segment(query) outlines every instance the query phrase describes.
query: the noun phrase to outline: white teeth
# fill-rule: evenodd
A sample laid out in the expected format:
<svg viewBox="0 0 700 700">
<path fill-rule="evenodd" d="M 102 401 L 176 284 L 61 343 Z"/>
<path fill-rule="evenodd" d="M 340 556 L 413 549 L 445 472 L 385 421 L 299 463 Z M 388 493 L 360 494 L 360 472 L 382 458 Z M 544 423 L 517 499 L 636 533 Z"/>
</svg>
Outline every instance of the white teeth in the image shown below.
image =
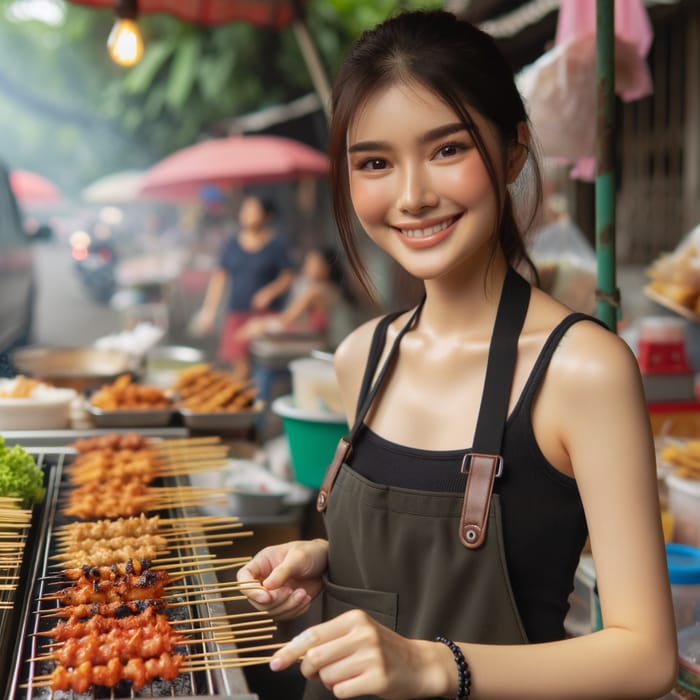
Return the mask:
<svg viewBox="0 0 700 700">
<path fill-rule="evenodd" d="M 431 236 L 445 229 L 453 223 L 454 219 L 450 219 L 434 226 L 423 229 L 399 229 L 404 236 L 411 238 L 422 238 Z"/>
</svg>

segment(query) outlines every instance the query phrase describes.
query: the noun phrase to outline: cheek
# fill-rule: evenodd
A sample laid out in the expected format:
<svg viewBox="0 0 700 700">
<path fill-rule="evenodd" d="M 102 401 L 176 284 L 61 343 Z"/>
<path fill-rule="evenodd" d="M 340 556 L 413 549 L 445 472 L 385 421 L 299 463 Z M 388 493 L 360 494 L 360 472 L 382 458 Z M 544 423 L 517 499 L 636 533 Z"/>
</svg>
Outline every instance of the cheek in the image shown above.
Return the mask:
<svg viewBox="0 0 700 700">
<path fill-rule="evenodd" d="M 475 159 L 470 162 L 466 162 L 463 168 L 447 169 L 441 179 L 441 190 L 444 196 L 456 202 L 460 202 L 468 207 L 475 207 L 478 203 L 493 199 L 493 186 L 486 169 L 480 159 Z"/>
<path fill-rule="evenodd" d="M 385 222 L 388 209 L 391 205 L 391 195 L 385 181 L 363 179 L 365 178 L 350 178 L 350 193 L 355 213 L 363 225 L 370 225 Z"/>
</svg>

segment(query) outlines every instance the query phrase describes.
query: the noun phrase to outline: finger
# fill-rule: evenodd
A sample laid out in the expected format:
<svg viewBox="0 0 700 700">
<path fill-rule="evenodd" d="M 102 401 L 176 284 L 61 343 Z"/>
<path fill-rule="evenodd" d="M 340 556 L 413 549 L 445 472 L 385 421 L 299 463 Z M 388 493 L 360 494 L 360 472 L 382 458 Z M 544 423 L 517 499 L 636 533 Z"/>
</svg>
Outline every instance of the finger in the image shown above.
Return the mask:
<svg viewBox="0 0 700 700">
<path fill-rule="evenodd" d="M 296 589 L 289 598 L 278 606 L 269 609 L 269 614 L 276 620 L 287 620 L 296 618 L 305 613 L 310 608 L 312 600 L 311 596 L 303 589 Z"/>
<path fill-rule="evenodd" d="M 302 658 L 310 648 L 319 642 L 318 632 L 312 627 L 295 636 L 289 643 L 274 653 L 269 665 L 272 671 L 284 670 Z"/>
<path fill-rule="evenodd" d="M 237 581 L 248 581 L 252 580 L 263 581 L 275 569 L 275 564 L 269 556 L 265 549 L 256 555 L 243 567 L 237 572 Z"/>
<path fill-rule="evenodd" d="M 274 600 L 272 594 L 268 591 L 254 584 L 245 584 L 239 588 L 240 592 L 253 604 L 257 604 L 264 607 L 268 607 Z"/>
<path fill-rule="evenodd" d="M 263 585 L 269 589 L 275 589 L 285 584 L 291 579 L 300 578 L 304 578 L 305 566 L 305 557 L 301 552 L 290 551 L 279 565 L 271 569 L 262 580 Z"/>
</svg>

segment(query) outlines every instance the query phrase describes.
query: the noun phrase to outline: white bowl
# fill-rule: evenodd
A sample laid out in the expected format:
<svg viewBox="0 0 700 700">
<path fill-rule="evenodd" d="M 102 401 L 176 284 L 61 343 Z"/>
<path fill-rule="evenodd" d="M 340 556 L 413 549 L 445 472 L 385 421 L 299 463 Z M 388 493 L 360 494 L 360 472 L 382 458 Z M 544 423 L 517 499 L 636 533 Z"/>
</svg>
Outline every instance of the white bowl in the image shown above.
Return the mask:
<svg viewBox="0 0 700 700">
<path fill-rule="evenodd" d="M 39 391 L 35 391 L 31 397 L 25 398 L 0 398 L 0 430 L 10 430 L 63 429 L 68 427 L 70 420 L 70 407 L 72 402 L 78 395 L 75 389 L 51 387 L 43 385 Z"/>
<path fill-rule="evenodd" d="M 287 482 L 270 473 L 266 468 L 252 461 L 231 459 L 226 467 L 222 471 L 222 482 L 224 487 L 236 489 L 229 493 L 229 503 L 232 514 L 243 516 L 261 516 L 278 514 L 283 508 L 287 497 L 291 490 L 291 485 Z"/>
</svg>

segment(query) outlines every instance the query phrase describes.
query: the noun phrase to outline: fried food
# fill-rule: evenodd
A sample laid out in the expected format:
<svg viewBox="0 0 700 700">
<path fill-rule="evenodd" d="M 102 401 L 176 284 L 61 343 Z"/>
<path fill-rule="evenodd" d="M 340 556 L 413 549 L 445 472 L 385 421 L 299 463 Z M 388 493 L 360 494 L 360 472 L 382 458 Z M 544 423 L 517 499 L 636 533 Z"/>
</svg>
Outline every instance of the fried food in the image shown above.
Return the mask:
<svg viewBox="0 0 700 700">
<path fill-rule="evenodd" d="M 39 380 L 32 379 L 20 374 L 14 378 L 14 380 L 5 384 L 4 388 L 0 389 L 0 398 L 27 398 L 31 397 L 32 393 L 40 384 Z"/>
<path fill-rule="evenodd" d="M 181 372 L 177 380 L 169 389 L 177 398 L 179 407 L 198 413 L 213 413 L 251 409 L 258 391 L 250 382 L 240 380 L 236 378 L 229 372 L 213 369 L 209 364 L 201 364 L 186 369 Z"/>
<path fill-rule="evenodd" d="M 124 410 L 145 410 L 164 409 L 170 407 L 171 403 L 169 396 L 160 388 L 150 385 L 142 385 L 134 383 L 130 375 L 126 374 L 120 376 L 111 384 L 104 385 L 91 397 L 90 402 L 94 407 L 107 411 Z"/>
<path fill-rule="evenodd" d="M 667 445 L 659 450 L 659 459 L 673 465 L 675 474 L 680 477 L 684 478 L 700 480 L 700 440 L 689 440 L 682 443 L 676 443 Z"/>
</svg>

